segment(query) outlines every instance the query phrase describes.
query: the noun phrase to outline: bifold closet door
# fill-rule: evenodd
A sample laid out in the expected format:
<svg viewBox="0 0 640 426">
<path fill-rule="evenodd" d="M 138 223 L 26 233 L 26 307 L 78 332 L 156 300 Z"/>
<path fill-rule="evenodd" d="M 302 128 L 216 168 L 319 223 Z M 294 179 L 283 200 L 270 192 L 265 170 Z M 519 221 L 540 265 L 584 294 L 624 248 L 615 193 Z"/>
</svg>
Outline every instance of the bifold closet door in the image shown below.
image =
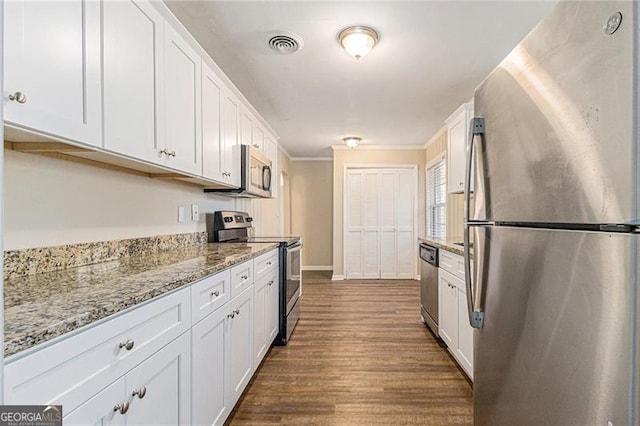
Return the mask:
<svg viewBox="0 0 640 426">
<path fill-rule="evenodd" d="M 346 199 L 347 213 L 346 218 L 345 275 L 346 279 L 382 279 L 413 278 L 414 261 L 414 252 L 413 248 L 416 175 L 414 169 L 348 169 L 347 174 L 347 184 Z"/>
</svg>

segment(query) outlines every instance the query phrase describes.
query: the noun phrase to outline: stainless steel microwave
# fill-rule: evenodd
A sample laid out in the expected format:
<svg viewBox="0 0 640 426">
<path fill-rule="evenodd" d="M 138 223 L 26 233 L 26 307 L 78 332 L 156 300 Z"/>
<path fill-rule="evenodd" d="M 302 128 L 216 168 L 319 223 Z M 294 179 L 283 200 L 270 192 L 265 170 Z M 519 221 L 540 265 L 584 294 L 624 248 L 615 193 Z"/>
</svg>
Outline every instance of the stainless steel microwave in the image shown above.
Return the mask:
<svg viewBox="0 0 640 426">
<path fill-rule="evenodd" d="M 227 195 L 241 197 L 260 197 L 267 198 L 271 197 L 272 165 L 271 160 L 259 150 L 249 145 L 240 145 L 234 148 L 239 149 L 241 180 L 240 188 L 235 188 L 205 189 L 204 192 L 209 192 L 226 193 Z"/>
</svg>

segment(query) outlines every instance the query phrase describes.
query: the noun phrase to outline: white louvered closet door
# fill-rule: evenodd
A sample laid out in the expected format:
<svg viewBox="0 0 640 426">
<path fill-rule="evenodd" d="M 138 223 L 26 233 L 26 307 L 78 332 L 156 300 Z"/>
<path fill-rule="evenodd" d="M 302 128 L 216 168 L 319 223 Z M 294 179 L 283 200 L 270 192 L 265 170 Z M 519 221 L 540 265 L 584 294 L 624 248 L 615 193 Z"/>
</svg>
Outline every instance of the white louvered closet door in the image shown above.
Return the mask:
<svg viewBox="0 0 640 426">
<path fill-rule="evenodd" d="M 348 169 L 347 174 L 347 185 L 346 198 L 347 214 L 345 254 L 345 278 L 350 279 L 411 279 L 414 275 L 414 225 L 416 180 L 415 169 Z"/>
</svg>

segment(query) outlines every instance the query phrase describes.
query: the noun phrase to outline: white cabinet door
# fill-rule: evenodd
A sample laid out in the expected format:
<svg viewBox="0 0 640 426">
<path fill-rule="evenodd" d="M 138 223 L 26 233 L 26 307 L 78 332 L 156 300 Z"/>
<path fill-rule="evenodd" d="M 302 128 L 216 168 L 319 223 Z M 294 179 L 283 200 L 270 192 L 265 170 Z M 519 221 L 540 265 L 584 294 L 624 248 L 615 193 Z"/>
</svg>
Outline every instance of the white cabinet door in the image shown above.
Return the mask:
<svg viewBox="0 0 640 426">
<path fill-rule="evenodd" d="M 232 317 L 229 322 L 229 339 L 227 347 L 228 351 L 229 367 L 228 366 L 229 380 L 228 392 L 230 407 L 235 404 L 252 376 L 253 370 L 253 325 L 254 321 L 253 316 L 254 309 L 253 288 L 248 288 L 230 302 L 230 308 Z"/>
<path fill-rule="evenodd" d="M 267 157 L 272 161 L 272 166 L 274 163 L 273 157 L 271 157 L 272 153 L 268 153 L 265 149 L 265 133 L 263 129 L 257 122 L 255 119 L 253 126 L 252 137 L 252 143 L 253 147 L 260 150 L 264 152 Z"/>
<path fill-rule="evenodd" d="M 82 426 L 91 425 L 96 426 L 119 425 L 123 425 L 126 413 L 129 406 L 129 399 L 126 394 L 125 379 L 121 378 L 103 390 L 63 418 L 63 424 L 66 426 Z"/>
<path fill-rule="evenodd" d="M 239 141 L 239 118 L 240 112 L 239 101 L 227 89 L 223 93 L 222 113 L 223 139 L 223 151 L 222 162 L 223 176 L 226 182 L 237 187 L 240 185 L 240 161 L 236 147 Z"/>
<path fill-rule="evenodd" d="M 200 120 L 201 116 L 201 59 L 195 50 L 171 26 L 165 25 L 165 49 L 164 53 L 165 65 L 165 142 L 168 153 L 164 154 L 167 166 L 186 172 L 198 175 L 202 175 L 202 145 Z"/>
<path fill-rule="evenodd" d="M 130 407 L 126 415 L 127 424 L 134 425 L 190 425 L 190 379 L 191 375 L 190 364 L 190 333 L 185 333 L 156 353 L 126 375 L 125 379 L 127 396 L 131 398 Z"/>
<path fill-rule="evenodd" d="M 192 423 L 196 425 L 205 425 L 222 424 L 231 410 L 232 406 L 229 402 L 225 387 L 229 380 L 229 372 L 227 368 L 225 352 L 228 342 L 228 315 L 230 311 L 228 305 L 219 309 L 205 318 L 192 329 Z"/>
<path fill-rule="evenodd" d="M 439 270 L 439 335 L 453 352 L 457 346 L 458 338 L 458 290 L 456 284 L 456 277 L 441 268 Z"/>
<path fill-rule="evenodd" d="M 279 268 L 276 268 L 273 272 L 271 277 L 267 282 L 266 305 L 267 306 L 266 313 L 266 320 L 265 320 L 267 332 L 267 349 L 274 340 L 279 331 Z"/>
<path fill-rule="evenodd" d="M 462 290 L 462 287 L 458 287 L 458 305 L 458 345 L 456 349 L 456 357 L 459 361 L 461 366 L 467 373 L 472 380 L 473 376 L 473 329 L 469 322 L 467 306 L 466 292 Z M 464 285 L 464 281 L 458 278 L 458 286 L 465 286 Z"/>
<path fill-rule="evenodd" d="M 5 101 L 4 118 L 6 122 L 24 128 L 95 146 L 102 146 L 100 35 L 100 3 L 96 1 L 71 0 L 63 2 L 4 1 L 4 97 Z M 27 98 L 10 101 L 7 97 L 20 91 Z"/>
<path fill-rule="evenodd" d="M 254 118 L 249 112 L 242 108 L 240 118 L 240 143 L 247 145 L 252 145 L 252 132 L 254 124 Z"/>
<path fill-rule="evenodd" d="M 223 181 L 223 164 L 225 149 L 224 142 L 222 137 L 221 114 L 221 110 L 223 85 L 217 76 L 211 68 L 203 62 L 202 65 L 202 134 L 203 156 L 203 176 L 212 179 L 219 181 Z"/>
<path fill-rule="evenodd" d="M 254 319 L 253 334 L 254 338 L 253 343 L 253 362 L 255 366 L 258 366 L 262 360 L 268 348 L 267 343 L 267 326 L 266 322 L 267 316 L 267 282 L 269 281 L 269 277 L 264 277 L 254 284 Z"/>
<path fill-rule="evenodd" d="M 447 157 L 447 189 L 448 193 L 458 193 L 464 191 L 464 185 L 466 162 L 466 152 L 469 126 L 469 122 L 473 114 L 473 103 L 467 103 L 458 108 L 446 121 L 448 134 Z M 470 189 L 473 190 L 473 184 Z"/>
<path fill-rule="evenodd" d="M 165 160 L 159 152 L 165 147 L 163 102 L 164 86 L 163 74 L 164 70 L 163 51 L 164 19 L 155 8 L 145 1 L 126 0 L 103 2 L 103 35 L 104 99 L 104 148 L 142 160 L 163 164 Z"/>
</svg>

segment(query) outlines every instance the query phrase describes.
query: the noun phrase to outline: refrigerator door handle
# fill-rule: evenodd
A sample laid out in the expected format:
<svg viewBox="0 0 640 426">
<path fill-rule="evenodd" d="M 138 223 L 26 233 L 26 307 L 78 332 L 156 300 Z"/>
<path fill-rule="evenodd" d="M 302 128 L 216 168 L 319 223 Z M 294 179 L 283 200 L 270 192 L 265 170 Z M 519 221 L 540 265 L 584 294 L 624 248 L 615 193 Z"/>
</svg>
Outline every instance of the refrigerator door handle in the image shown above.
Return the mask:
<svg viewBox="0 0 640 426">
<path fill-rule="evenodd" d="M 470 193 L 472 166 L 473 149 L 476 135 L 482 137 L 484 134 L 484 117 L 474 117 L 470 122 L 469 139 L 467 149 L 465 176 L 464 201 L 464 217 L 465 221 L 464 234 L 464 253 L 465 275 L 468 314 L 470 325 L 474 328 L 482 328 L 484 320 L 484 313 L 481 308 L 475 309 L 472 281 L 470 255 L 470 227 L 468 222 L 470 218 Z"/>
</svg>

